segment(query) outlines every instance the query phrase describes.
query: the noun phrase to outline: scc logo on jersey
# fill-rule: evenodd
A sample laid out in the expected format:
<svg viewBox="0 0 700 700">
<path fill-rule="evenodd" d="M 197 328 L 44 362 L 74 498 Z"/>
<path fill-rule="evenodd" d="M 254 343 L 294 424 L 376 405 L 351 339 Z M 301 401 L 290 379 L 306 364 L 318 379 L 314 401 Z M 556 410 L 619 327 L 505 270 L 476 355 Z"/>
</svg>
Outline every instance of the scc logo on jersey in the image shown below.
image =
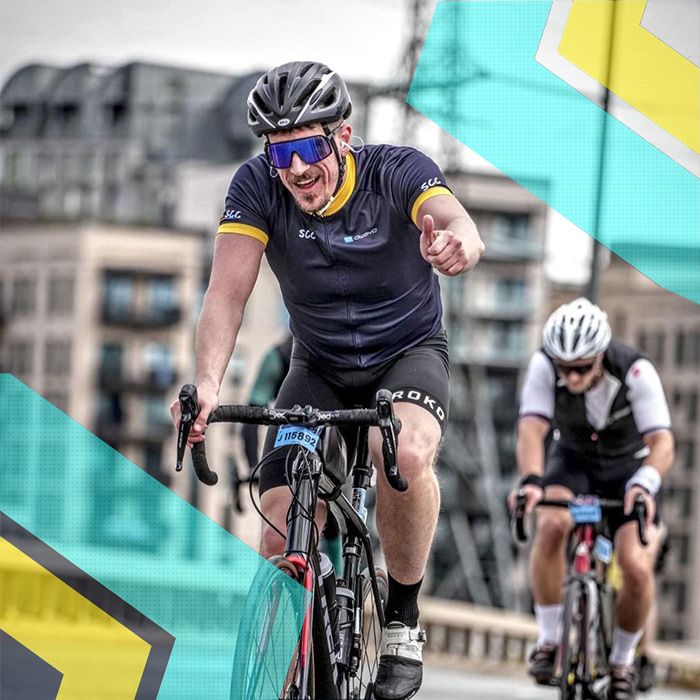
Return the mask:
<svg viewBox="0 0 700 700">
<path fill-rule="evenodd" d="M 238 210 L 231 209 L 227 209 L 224 213 L 223 218 L 225 220 L 238 220 L 242 218 L 242 212 Z"/>
<path fill-rule="evenodd" d="M 436 177 L 429 179 L 425 182 L 421 184 L 421 191 L 425 192 L 431 187 L 442 184 L 440 178 Z"/>
<path fill-rule="evenodd" d="M 306 239 L 310 239 L 314 240 L 316 239 L 316 235 L 315 231 L 313 231 L 305 229 L 300 229 L 299 232 L 299 238 Z"/>
</svg>

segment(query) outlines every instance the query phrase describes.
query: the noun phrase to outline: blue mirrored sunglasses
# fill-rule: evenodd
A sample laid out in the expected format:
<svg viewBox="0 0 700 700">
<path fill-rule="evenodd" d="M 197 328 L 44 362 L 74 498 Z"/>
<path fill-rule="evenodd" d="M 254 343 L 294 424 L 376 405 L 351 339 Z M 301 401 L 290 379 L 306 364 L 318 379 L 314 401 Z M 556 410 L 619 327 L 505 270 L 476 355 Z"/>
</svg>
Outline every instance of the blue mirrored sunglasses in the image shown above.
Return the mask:
<svg viewBox="0 0 700 700">
<path fill-rule="evenodd" d="M 294 153 L 296 153 L 305 164 L 310 165 L 321 161 L 333 152 L 329 137 L 320 134 L 287 141 L 265 144 L 265 153 L 270 164 L 274 167 L 280 169 L 285 169 L 291 166 Z"/>
</svg>

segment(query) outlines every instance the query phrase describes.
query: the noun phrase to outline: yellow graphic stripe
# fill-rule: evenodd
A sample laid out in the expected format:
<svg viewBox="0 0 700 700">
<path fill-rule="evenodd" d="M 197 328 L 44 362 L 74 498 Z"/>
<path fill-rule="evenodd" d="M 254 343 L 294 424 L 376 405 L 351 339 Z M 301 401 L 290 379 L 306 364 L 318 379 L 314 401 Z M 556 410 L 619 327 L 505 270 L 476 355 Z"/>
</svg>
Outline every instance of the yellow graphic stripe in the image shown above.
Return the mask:
<svg viewBox="0 0 700 700">
<path fill-rule="evenodd" d="M 450 190 L 443 186 L 434 186 L 419 195 L 412 207 L 410 216 L 416 226 L 420 228 L 417 221 L 418 211 L 420 207 L 424 202 L 433 197 L 439 195 L 445 195 L 454 196 Z"/>
<path fill-rule="evenodd" d="M 346 176 L 344 181 L 330 206 L 323 212 L 322 216 L 327 217 L 336 213 L 344 206 L 351 196 L 354 191 L 356 182 L 356 167 L 354 158 L 350 152 L 346 157 Z"/>
<path fill-rule="evenodd" d="M 220 225 L 217 231 L 217 234 L 239 234 L 252 237 L 262 242 L 266 246 L 268 242 L 269 238 L 265 232 L 258 228 L 247 224 L 239 223 L 225 223 Z"/>
<path fill-rule="evenodd" d="M 642 27 L 641 22 L 647 0 L 574 0 L 572 5 L 559 48 L 560 54 L 605 86 L 608 78 L 608 47 L 613 5 L 616 5 L 614 48 L 608 89 L 696 152 L 700 154 L 700 68 Z"/>
<path fill-rule="evenodd" d="M 2 600 L 0 604 L 0 628 L 62 674 L 63 678 L 57 696 L 57 700 L 119 699 L 134 700 L 151 648 L 149 644 L 0 536 L 0 575 L 3 583 Z"/>
</svg>

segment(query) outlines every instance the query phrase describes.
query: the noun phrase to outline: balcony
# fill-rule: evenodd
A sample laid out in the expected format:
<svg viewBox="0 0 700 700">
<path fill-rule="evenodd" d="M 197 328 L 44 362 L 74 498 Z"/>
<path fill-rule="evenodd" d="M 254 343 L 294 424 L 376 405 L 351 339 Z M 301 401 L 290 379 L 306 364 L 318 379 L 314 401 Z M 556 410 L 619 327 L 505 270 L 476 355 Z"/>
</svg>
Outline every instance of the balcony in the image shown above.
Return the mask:
<svg viewBox="0 0 700 700">
<path fill-rule="evenodd" d="M 135 393 L 155 393 L 167 390 L 177 383 L 178 377 L 174 369 L 166 367 L 161 369 L 153 369 L 140 375 L 130 376 L 118 369 L 104 366 L 100 368 L 98 380 L 99 388 L 112 393 L 130 392 Z"/>
<path fill-rule="evenodd" d="M 486 248 L 484 259 L 493 261 L 504 262 L 541 262 L 544 257 L 544 252 L 542 246 L 538 243 L 532 241 L 502 236 L 495 236 L 486 240 Z"/>
<path fill-rule="evenodd" d="M 182 309 L 176 306 L 138 310 L 128 307 L 121 307 L 103 303 L 101 311 L 101 321 L 106 325 L 126 327 L 133 329 L 147 329 L 166 328 L 178 324 L 182 317 Z"/>
<path fill-rule="evenodd" d="M 473 304 L 467 305 L 463 308 L 463 313 L 474 318 L 506 320 L 524 320 L 529 318 L 533 312 L 532 304 L 528 301 L 521 298 L 505 299 L 499 299 L 495 297 L 483 297 L 480 299 L 475 299 Z"/>
<path fill-rule="evenodd" d="M 108 418 L 98 416 L 95 425 L 95 434 L 101 439 L 111 445 L 133 444 L 146 445 L 153 445 L 160 444 L 169 439 L 175 439 L 174 426 L 169 422 L 148 423 L 132 427 L 127 424 L 116 422 Z"/>
<path fill-rule="evenodd" d="M 450 354 L 452 363 L 479 365 L 486 367 L 503 368 L 522 368 L 528 363 L 529 355 L 525 349 L 520 347 L 498 346 L 492 343 L 483 343 L 479 344 L 468 341 L 464 343 L 455 342 L 454 337 L 450 349 Z"/>
</svg>

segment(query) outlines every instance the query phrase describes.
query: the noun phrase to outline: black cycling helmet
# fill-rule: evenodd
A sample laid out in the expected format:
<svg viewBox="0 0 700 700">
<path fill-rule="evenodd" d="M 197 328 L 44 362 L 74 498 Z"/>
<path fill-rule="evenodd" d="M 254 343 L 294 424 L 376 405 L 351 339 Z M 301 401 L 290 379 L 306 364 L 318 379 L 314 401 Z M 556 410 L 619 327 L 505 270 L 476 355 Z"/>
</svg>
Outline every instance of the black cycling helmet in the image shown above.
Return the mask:
<svg viewBox="0 0 700 700">
<path fill-rule="evenodd" d="M 261 76 L 248 96 L 248 124 L 256 136 L 262 136 L 271 132 L 294 128 L 311 123 L 326 123 L 348 118 L 352 109 L 350 97 L 344 80 L 323 63 L 297 61 L 288 63 L 274 68 Z"/>
</svg>

